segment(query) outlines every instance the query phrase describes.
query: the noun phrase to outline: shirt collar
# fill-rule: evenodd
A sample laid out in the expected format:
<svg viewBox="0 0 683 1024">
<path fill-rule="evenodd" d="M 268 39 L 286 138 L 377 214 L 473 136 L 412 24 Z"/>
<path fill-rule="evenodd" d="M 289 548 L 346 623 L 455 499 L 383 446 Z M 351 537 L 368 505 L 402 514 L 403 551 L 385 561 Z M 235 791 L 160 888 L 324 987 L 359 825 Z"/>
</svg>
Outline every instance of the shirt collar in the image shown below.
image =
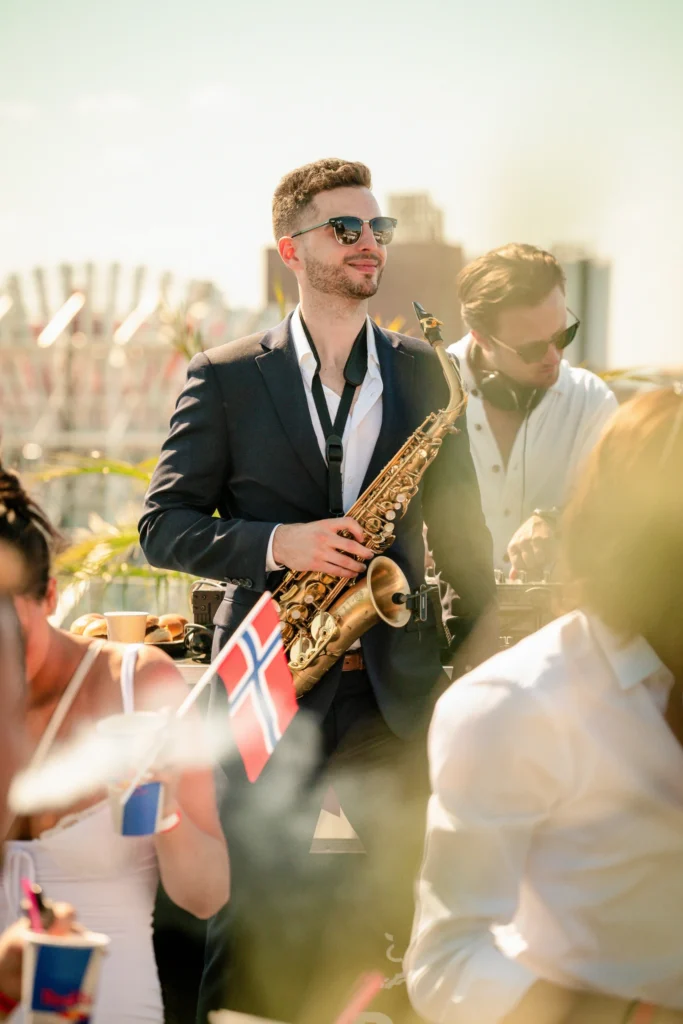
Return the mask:
<svg viewBox="0 0 683 1024">
<path fill-rule="evenodd" d="M 664 664 L 650 645 L 641 635 L 628 640 L 621 637 L 595 616 L 588 616 L 589 625 L 593 635 L 609 664 L 622 689 L 629 690 L 638 684 L 655 682 L 661 685 L 666 685 L 670 689 L 674 682 L 674 675 Z"/>
<path fill-rule="evenodd" d="M 300 305 L 297 305 L 292 316 L 290 324 L 292 337 L 300 369 L 312 378 L 315 372 L 316 362 L 315 357 L 312 351 L 301 322 Z M 368 374 L 373 377 L 380 376 L 379 367 L 379 362 L 372 319 L 368 316 L 366 320 L 367 332 Z"/>
<path fill-rule="evenodd" d="M 477 387 L 475 378 L 468 359 L 470 348 L 474 341 L 470 333 L 448 348 L 459 358 L 464 382 L 468 391 L 471 391 Z M 566 394 L 570 379 L 570 365 L 566 359 L 561 359 L 558 379 L 554 385 L 548 389 L 548 393 Z"/>
</svg>

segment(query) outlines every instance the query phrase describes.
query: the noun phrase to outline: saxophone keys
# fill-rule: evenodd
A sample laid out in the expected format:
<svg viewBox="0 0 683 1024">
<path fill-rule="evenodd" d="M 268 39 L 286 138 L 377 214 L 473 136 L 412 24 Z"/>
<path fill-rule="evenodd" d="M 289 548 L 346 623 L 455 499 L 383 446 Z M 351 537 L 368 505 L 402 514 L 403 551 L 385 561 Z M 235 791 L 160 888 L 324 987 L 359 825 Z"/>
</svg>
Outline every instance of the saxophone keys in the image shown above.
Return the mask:
<svg viewBox="0 0 683 1024">
<path fill-rule="evenodd" d="M 313 604 L 325 597 L 326 593 L 326 586 L 321 582 L 314 582 L 306 587 L 303 599 L 306 604 Z"/>
<path fill-rule="evenodd" d="M 386 519 L 390 521 L 394 520 L 396 517 L 396 512 L 393 508 L 386 511 L 385 514 Z"/>
<path fill-rule="evenodd" d="M 305 667 L 311 659 L 311 656 L 314 650 L 314 645 L 310 637 L 306 636 L 301 636 L 296 639 L 291 648 L 289 654 L 289 664 L 292 669 L 299 669 Z"/>
<path fill-rule="evenodd" d="M 284 621 L 285 621 L 291 624 L 296 624 L 308 618 L 309 612 L 308 608 L 302 604 L 295 604 L 289 606 L 284 609 L 283 614 Z"/>
<path fill-rule="evenodd" d="M 280 595 L 280 604 L 286 604 L 294 599 L 297 593 L 298 589 L 298 583 L 294 583 Z"/>
<path fill-rule="evenodd" d="M 328 612 L 322 611 L 317 614 L 312 621 L 311 626 L 311 635 L 317 645 L 330 640 L 338 633 L 338 625 L 335 616 Z"/>
</svg>

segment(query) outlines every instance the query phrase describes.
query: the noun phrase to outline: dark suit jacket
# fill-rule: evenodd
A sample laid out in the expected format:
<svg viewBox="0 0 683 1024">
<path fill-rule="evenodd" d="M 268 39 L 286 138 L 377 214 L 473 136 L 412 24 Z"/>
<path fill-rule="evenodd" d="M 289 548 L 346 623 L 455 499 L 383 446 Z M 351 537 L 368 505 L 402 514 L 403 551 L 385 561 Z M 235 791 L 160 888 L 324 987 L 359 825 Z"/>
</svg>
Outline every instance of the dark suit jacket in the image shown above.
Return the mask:
<svg viewBox="0 0 683 1024">
<path fill-rule="evenodd" d="M 326 467 L 313 428 L 287 319 L 274 329 L 209 350 L 193 358 L 147 496 L 139 526 L 142 549 L 151 564 L 228 582 L 226 594 L 214 622 L 228 637 L 264 590 L 275 589 L 283 574 L 265 574 L 269 538 L 275 525 L 328 518 Z M 387 553 L 401 566 L 413 588 L 424 581 L 423 519 L 438 570 L 460 597 L 462 613 L 475 617 L 494 599 L 491 541 L 484 519 L 463 415 L 459 434 L 448 436 L 396 530 L 396 540 Z M 396 630 L 380 622 L 361 638 L 367 669 L 380 708 L 388 725 L 398 735 L 409 735 L 428 714 L 432 692 L 441 675 L 434 621 L 421 628 L 414 624 Z M 446 405 L 448 391 L 437 358 L 427 343 L 374 327 L 383 385 L 383 423 L 362 488 L 373 480 L 429 412 Z M 342 669 L 339 662 L 301 702 L 324 712 L 332 698 Z"/>
</svg>

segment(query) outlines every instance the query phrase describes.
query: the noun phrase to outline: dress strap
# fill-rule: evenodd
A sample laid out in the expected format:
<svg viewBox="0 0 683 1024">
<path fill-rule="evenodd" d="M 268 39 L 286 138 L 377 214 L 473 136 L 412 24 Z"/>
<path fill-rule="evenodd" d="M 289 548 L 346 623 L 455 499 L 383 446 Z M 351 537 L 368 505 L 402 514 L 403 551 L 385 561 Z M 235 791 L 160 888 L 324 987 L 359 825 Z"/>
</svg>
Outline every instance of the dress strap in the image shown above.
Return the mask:
<svg viewBox="0 0 683 1024">
<path fill-rule="evenodd" d="M 30 762 L 30 768 L 39 767 L 44 761 L 93 663 L 104 645 L 105 640 L 97 640 L 89 645 L 83 657 L 79 663 L 52 715 Z"/>
<path fill-rule="evenodd" d="M 134 685 L 135 669 L 138 655 L 141 645 L 139 644 L 126 644 L 121 663 L 120 681 L 122 696 L 123 709 L 124 713 L 129 714 L 134 711 Z"/>
</svg>

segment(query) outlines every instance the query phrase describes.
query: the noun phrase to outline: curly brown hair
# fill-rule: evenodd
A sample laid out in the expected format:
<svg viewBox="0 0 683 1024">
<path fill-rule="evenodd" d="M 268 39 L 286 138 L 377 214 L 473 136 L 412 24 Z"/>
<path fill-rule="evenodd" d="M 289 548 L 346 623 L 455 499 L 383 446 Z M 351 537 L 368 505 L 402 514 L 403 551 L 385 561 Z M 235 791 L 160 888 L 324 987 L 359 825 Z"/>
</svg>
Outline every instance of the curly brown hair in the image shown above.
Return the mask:
<svg viewBox="0 0 683 1024">
<path fill-rule="evenodd" d="M 52 525 L 44 512 L 25 491 L 17 474 L 4 468 L 0 462 L 0 543 L 15 551 L 22 557 L 24 565 L 24 585 L 21 591 L 38 600 L 42 600 L 46 595 L 51 572 L 52 557 L 64 544 L 62 536 Z"/>
<path fill-rule="evenodd" d="M 485 335 L 495 332 L 498 315 L 502 310 L 523 306 L 537 306 L 558 286 L 565 290 L 565 275 L 559 263 L 552 254 L 529 244 L 510 243 L 486 253 L 464 267 L 455 281 L 463 320 L 470 329 L 479 331 Z"/>
<path fill-rule="evenodd" d="M 309 207 L 319 193 L 343 187 L 372 187 L 370 170 L 363 163 L 347 161 L 337 158 L 325 158 L 295 169 L 284 176 L 280 181 L 273 196 L 272 209 L 273 230 L 276 241 L 285 236 L 289 235 L 299 227 L 302 212 Z"/>
</svg>

